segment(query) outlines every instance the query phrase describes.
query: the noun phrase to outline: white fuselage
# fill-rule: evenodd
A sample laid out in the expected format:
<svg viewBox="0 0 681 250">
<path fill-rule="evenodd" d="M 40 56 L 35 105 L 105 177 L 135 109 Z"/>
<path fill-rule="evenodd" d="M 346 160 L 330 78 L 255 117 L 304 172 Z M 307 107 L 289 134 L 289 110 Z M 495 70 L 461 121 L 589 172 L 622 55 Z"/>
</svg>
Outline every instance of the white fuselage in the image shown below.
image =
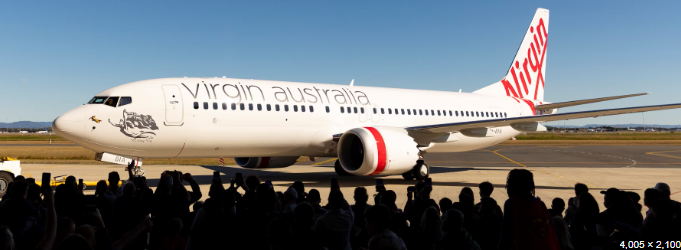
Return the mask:
<svg viewBox="0 0 681 250">
<path fill-rule="evenodd" d="M 527 103 L 516 98 L 452 92 L 323 84 L 220 78 L 167 78 L 134 82 L 118 86 L 99 93 L 96 97 L 118 97 L 118 105 L 85 104 L 66 113 L 53 122 L 55 131 L 70 140 L 96 152 L 105 152 L 125 156 L 148 158 L 250 157 L 281 156 L 337 156 L 333 136 L 358 127 L 394 127 L 403 128 L 423 125 L 448 123 L 533 115 L 534 110 Z M 509 127 L 490 128 L 491 133 L 484 137 L 470 137 L 457 133 L 451 134 L 449 141 L 433 143 L 422 149 L 428 152 L 462 152 L 487 147 L 509 139 L 521 133 Z M 130 97 L 132 102 L 123 106 L 123 97 Z"/>
</svg>

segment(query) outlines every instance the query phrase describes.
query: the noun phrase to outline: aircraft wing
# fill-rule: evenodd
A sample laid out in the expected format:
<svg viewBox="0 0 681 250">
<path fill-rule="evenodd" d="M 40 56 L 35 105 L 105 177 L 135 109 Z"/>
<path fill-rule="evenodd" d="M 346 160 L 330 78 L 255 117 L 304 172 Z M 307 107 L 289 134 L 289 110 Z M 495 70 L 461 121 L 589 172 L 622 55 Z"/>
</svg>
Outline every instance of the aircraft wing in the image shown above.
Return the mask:
<svg viewBox="0 0 681 250">
<path fill-rule="evenodd" d="M 529 116 L 510 118 L 494 119 L 453 123 L 439 124 L 410 127 L 405 129 L 411 133 L 421 134 L 425 133 L 436 134 L 441 134 L 451 132 L 456 132 L 467 129 L 488 128 L 514 125 L 515 124 L 523 124 L 564 120 L 614 115 L 671 109 L 681 108 L 681 103 L 671 104 L 622 108 L 575 112 L 557 114 Z"/>
<path fill-rule="evenodd" d="M 567 102 L 553 103 L 538 105 L 534 106 L 536 110 L 547 110 L 566 107 L 575 106 L 579 105 L 592 103 L 605 101 L 625 98 L 639 96 L 643 95 L 647 95 L 650 93 L 639 93 L 635 94 L 625 95 L 590 99 L 571 101 Z"/>
</svg>

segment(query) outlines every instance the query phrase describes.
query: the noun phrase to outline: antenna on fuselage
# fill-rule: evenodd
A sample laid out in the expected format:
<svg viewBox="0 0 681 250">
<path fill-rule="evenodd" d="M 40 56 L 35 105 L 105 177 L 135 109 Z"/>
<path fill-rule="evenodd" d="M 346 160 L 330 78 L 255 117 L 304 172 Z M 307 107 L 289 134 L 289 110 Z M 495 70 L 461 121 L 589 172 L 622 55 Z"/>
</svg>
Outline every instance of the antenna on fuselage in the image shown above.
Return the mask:
<svg viewBox="0 0 681 250">
<path fill-rule="evenodd" d="M 354 79 L 352 79 L 350 85 L 350 86 L 354 86 Z"/>
<path fill-rule="evenodd" d="M 462 91 L 462 89 L 460 89 L 459 92 L 460 94 Z"/>
</svg>

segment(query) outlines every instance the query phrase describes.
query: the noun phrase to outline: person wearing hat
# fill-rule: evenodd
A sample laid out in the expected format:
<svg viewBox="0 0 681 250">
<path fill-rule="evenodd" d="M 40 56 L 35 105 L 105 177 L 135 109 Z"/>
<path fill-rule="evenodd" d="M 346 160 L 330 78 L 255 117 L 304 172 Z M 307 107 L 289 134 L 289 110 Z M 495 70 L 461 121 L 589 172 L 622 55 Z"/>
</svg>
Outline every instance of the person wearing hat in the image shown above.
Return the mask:
<svg viewBox="0 0 681 250">
<path fill-rule="evenodd" d="M 610 236 L 615 230 L 616 222 L 620 224 L 627 224 L 632 228 L 641 229 L 643 218 L 636 210 L 628 195 L 616 188 L 611 188 L 605 191 L 599 192 L 604 195 L 604 205 L 607 209 L 599 214 L 597 226 L 598 230 L 598 235 L 604 237 Z"/>
<path fill-rule="evenodd" d="M 671 191 L 669 185 L 665 183 L 660 182 L 655 185 L 654 189 L 655 189 L 659 191 L 661 196 L 660 199 L 673 201 L 674 205 L 674 212 L 678 213 L 681 209 L 681 205 L 678 201 L 672 200 L 671 199 Z"/>
</svg>

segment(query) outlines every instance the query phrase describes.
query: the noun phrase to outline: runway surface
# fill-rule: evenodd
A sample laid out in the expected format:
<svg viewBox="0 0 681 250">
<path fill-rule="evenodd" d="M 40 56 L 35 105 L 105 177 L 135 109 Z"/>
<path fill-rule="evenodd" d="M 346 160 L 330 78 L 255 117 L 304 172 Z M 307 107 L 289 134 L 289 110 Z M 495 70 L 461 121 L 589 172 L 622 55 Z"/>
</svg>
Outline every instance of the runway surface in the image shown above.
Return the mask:
<svg viewBox="0 0 681 250">
<path fill-rule="evenodd" d="M 673 199 L 681 200 L 681 146 L 629 145 L 618 146 L 590 145 L 579 146 L 497 146 L 465 153 L 432 153 L 425 156 L 426 162 L 430 165 L 434 188 L 432 197 L 437 200 L 447 197 L 457 202 L 460 190 L 465 187 L 471 187 L 477 195 L 479 182 L 490 181 L 496 188 L 492 196 L 501 204 L 507 198 L 504 188 L 508 171 L 515 168 L 526 168 L 534 173 L 536 189 L 536 195 L 548 202 L 557 196 L 566 200 L 574 195 L 573 188 L 575 183 L 580 182 L 587 184 L 592 190 L 592 194 L 601 202 L 603 197 L 598 191 L 613 187 L 636 192 L 643 196 L 644 189 L 652 187 L 658 182 L 666 182 L 671 186 Z M 144 165 L 150 186 L 157 186 L 159 175 L 165 170 L 176 170 L 192 174 L 199 184 L 206 200 L 213 171 L 220 171 L 223 182 L 228 184 L 230 179 L 240 172 L 245 176 L 253 174 L 259 176 L 262 181 L 271 180 L 277 191 L 283 191 L 295 181 L 299 180 L 304 182 L 307 190 L 314 188 L 319 190 L 323 197 L 327 197 L 331 178 L 337 177 L 333 169 L 335 158 L 319 158 L 314 162 L 303 162 L 287 168 L 273 169 L 246 169 L 234 166 Z M 109 172 L 118 171 L 122 178 L 128 177 L 123 165 L 77 165 L 55 164 L 22 164 L 23 172 L 39 178 L 41 172 L 51 172 L 53 176 L 60 175 L 71 175 L 90 181 L 97 181 L 106 178 Z M 346 198 L 351 201 L 354 188 L 361 186 L 366 187 L 370 194 L 374 193 L 375 178 L 383 178 L 387 188 L 398 193 L 398 205 L 402 206 L 406 200 L 406 189 L 417 182 L 404 180 L 399 176 L 378 177 L 364 176 L 342 176 L 338 179 Z M 86 193 L 94 194 L 94 187 L 88 187 Z"/>
</svg>

